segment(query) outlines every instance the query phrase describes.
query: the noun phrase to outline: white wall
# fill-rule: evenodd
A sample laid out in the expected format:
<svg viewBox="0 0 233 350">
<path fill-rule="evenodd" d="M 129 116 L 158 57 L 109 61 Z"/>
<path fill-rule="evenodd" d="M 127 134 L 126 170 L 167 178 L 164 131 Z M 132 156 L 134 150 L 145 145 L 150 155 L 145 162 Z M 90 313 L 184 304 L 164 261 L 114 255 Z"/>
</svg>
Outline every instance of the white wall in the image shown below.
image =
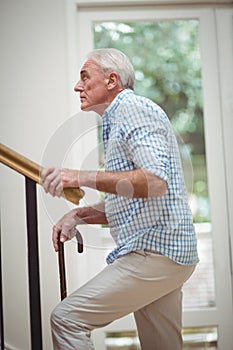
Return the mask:
<svg viewBox="0 0 233 350">
<path fill-rule="evenodd" d="M 39 163 L 42 159 L 43 151 L 51 136 L 60 124 L 69 117 L 66 46 L 65 37 L 65 0 L 1 0 L 0 6 L 1 64 L 1 142 Z M 1 216 L 2 238 L 5 337 L 6 343 L 12 348 L 23 350 L 30 349 L 28 305 L 27 263 L 26 229 L 25 224 L 24 195 L 24 182 L 23 177 L 1 165 Z M 39 207 L 40 245 L 43 257 L 41 260 L 42 290 L 43 329 L 44 343 L 44 350 L 52 349 L 50 338 L 49 319 L 50 310 L 59 302 L 59 288 L 57 266 L 57 257 L 53 250 L 51 242 L 51 222 L 41 203 Z"/>
<path fill-rule="evenodd" d="M 67 0 L 0 0 L 0 18 L 1 52 L 0 56 L 1 82 L 0 92 L 1 100 L 1 142 L 11 148 L 38 163 L 44 165 L 49 163 L 49 159 L 60 160 L 60 150 L 64 151 L 63 143 L 67 141 L 61 138 L 60 143 L 57 136 L 61 130 L 67 137 L 67 125 L 73 134 L 77 130 L 89 130 L 82 138 L 81 145 L 77 151 L 83 156 L 89 152 L 91 142 L 95 143 L 95 135 L 91 135 L 96 121 L 95 117 L 85 119 L 85 128 L 79 116 L 72 130 L 71 126 L 75 119 L 70 113 L 74 114 L 79 108 L 79 100 L 77 95 L 77 109 L 71 92 L 74 76 L 70 82 L 69 69 L 71 61 L 75 64 L 75 58 L 69 56 L 67 29 Z M 31 350 L 30 343 L 29 313 L 28 296 L 27 251 L 24 184 L 24 177 L 1 164 L 1 226 L 4 314 L 5 341 L 7 349 L 18 350 Z M 55 305 L 60 301 L 59 278 L 57 258 L 52 246 L 51 237 L 51 227 L 72 205 L 61 199 L 55 199 L 45 195 L 38 185 L 38 209 L 42 311 L 43 350 L 52 350 L 49 320 L 50 314 Z M 104 262 L 103 249 L 97 249 L 95 253 L 95 259 L 90 260 L 95 244 L 95 240 L 91 238 L 91 245 L 85 247 L 85 252 L 80 255 L 76 253 L 76 246 L 70 242 L 65 245 L 68 294 L 94 273 L 98 272 Z M 92 235 L 93 229 L 89 227 L 85 232 L 85 239 Z M 68 135 L 75 139 L 76 135 Z M 96 150 L 92 149 L 92 157 Z"/>
</svg>

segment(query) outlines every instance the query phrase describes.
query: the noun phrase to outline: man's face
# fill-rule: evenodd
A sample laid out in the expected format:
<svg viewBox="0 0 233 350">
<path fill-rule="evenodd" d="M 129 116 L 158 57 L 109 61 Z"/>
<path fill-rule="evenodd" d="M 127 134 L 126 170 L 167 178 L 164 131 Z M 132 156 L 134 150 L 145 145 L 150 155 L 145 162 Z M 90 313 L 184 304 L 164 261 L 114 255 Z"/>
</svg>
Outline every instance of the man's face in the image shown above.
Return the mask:
<svg viewBox="0 0 233 350">
<path fill-rule="evenodd" d="M 107 87 L 107 79 L 103 75 L 98 64 L 90 59 L 86 61 L 81 69 L 80 75 L 80 79 L 77 83 L 74 88 L 75 91 L 80 93 L 81 109 L 84 110 L 89 111 L 93 110 L 100 114 L 105 110 L 108 103 L 108 95 L 109 95 Z"/>
</svg>

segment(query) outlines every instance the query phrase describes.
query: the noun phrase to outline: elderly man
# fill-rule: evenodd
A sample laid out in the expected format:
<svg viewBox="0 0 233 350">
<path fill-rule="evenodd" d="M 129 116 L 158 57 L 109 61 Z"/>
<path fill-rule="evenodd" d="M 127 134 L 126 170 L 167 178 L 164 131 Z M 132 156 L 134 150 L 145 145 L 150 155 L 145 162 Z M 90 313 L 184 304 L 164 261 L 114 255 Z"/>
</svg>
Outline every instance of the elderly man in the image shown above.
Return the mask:
<svg viewBox="0 0 233 350">
<path fill-rule="evenodd" d="M 116 243 L 116 248 L 107 256 L 107 266 L 95 277 L 61 302 L 52 313 L 51 321 L 54 349 L 72 349 L 85 350 L 94 349 L 90 336 L 93 329 L 104 326 L 130 313 L 134 313 L 142 350 L 182 350 L 182 285 L 192 274 L 198 261 L 196 239 L 186 192 L 176 139 L 169 121 L 165 113 L 158 105 L 144 97 L 134 95 L 134 70 L 128 58 L 121 52 L 115 49 L 99 49 L 90 53 L 81 69 L 80 78 L 74 88 L 80 95 L 81 109 L 85 111 L 96 111 L 102 118 L 105 167 L 105 171 L 91 171 L 51 168 L 45 168 L 41 174 L 44 190 L 54 196 L 60 196 L 64 188 L 85 186 L 105 192 L 105 202 L 93 206 L 77 208 L 64 215 L 53 228 L 53 242 L 55 250 L 58 251 L 58 239 L 64 242 L 75 236 L 75 227 L 80 224 L 109 224 L 110 232 Z"/>
</svg>

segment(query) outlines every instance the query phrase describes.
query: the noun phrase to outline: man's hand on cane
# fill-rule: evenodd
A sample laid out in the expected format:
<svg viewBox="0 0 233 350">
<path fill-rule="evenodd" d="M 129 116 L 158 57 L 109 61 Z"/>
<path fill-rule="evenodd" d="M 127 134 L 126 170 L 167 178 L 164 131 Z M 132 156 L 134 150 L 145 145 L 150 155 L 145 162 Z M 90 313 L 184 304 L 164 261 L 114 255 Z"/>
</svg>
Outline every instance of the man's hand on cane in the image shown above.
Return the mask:
<svg viewBox="0 0 233 350">
<path fill-rule="evenodd" d="M 72 239 L 77 233 L 77 231 L 75 227 L 79 224 L 83 224 L 83 222 L 79 217 L 77 214 L 77 209 L 73 209 L 62 217 L 53 227 L 53 231 L 52 238 L 54 248 L 56 252 L 59 250 L 59 238 L 61 242 L 64 242 Z"/>
</svg>

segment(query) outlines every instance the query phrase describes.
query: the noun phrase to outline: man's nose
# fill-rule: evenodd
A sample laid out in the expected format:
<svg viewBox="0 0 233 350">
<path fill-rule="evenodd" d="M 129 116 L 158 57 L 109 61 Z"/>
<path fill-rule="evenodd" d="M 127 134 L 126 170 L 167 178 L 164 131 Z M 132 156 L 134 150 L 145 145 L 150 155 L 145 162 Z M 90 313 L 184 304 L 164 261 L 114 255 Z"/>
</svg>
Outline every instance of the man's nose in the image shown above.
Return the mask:
<svg viewBox="0 0 233 350">
<path fill-rule="evenodd" d="M 80 92 L 84 90 L 83 85 L 81 81 L 78 81 L 74 87 L 74 91 L 76 92 Z"/>
</svg>

